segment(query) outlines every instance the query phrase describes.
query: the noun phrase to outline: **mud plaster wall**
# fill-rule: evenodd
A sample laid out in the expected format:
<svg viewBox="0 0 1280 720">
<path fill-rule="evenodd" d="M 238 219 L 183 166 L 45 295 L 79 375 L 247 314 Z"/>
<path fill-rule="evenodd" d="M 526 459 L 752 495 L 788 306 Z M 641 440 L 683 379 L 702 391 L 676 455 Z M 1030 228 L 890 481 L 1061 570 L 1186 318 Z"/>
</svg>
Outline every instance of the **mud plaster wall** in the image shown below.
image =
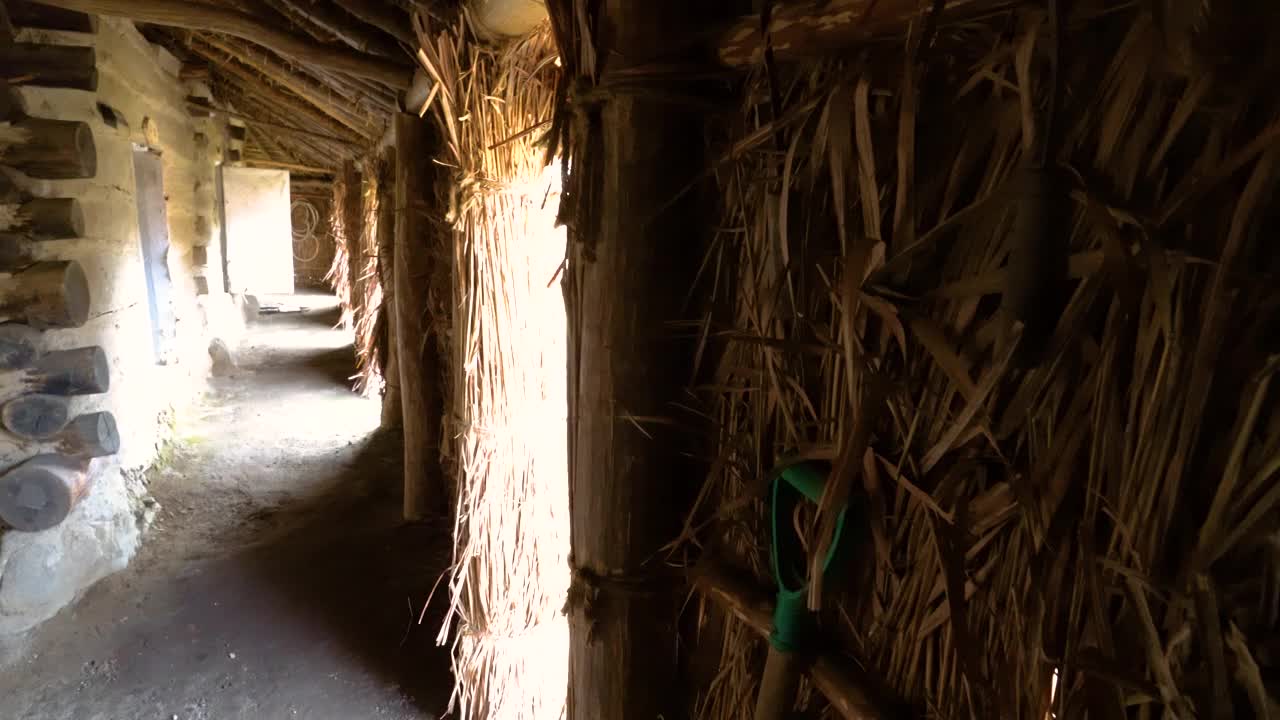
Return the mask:
<svg viewBox="0 0 1280 720">
<path fill-rule="evenodd" d="M 192 91 L 177 79 L 178 63 L 168 52 L 150 44 L 128 22 L 102 17 L 97 35 L 22 30 L 20 41 L 96 46 L 99 77 L 98 92 L 25 87 L 21 92 L 29 115 L 89 122 L 99 155 L 97 176 L 87 180 L 21 182 L 34 196 L 80 198 L 85 215 L 86 238 L 40 243 L 36 259 L 77 260 L 89 276 L 92 302 L 89 321 L 82 328 L 48 331 L 44 337 L 46 350 L 100 344 L 110 359 L 112 389 L 107 394 L 74 399 L 75 413 L 109 410 L 115 415 L 121 433 L 121 451 L 117 456 L 93 461 L 91 493 L 60 527 L 41 533 L 4 532 L 0 537 L 0 634 L 24 631 L 55 614 L 91 584 L 126 565 L 136 551 L 144 524 L 151 517 L 140 478 L 171 434 L 172 418 L 202 391 L 209 369 L 209 339 L 236 335 L 240 316 L 229 296 L 221 294 L 220 221 L 215 206 L 215 162 L 225 144 L 226 132 L 212 120 L 189 117 L 184 98 Z M 135 142 L 161 153 L 170 239 L 168 259 L 177 325 L 173 357 L 166 365 L 156 364 L 136 208 L 133 156 Z M 107 104 L 126 121 L 114 128 L 105 123 L 97 103 Z M 208 271 L 194 268 L 192 250 L 197 245 L 208 246 Z M 207 274 L 212 294 L 197 296 L 196 273 Z"/>
</svg>

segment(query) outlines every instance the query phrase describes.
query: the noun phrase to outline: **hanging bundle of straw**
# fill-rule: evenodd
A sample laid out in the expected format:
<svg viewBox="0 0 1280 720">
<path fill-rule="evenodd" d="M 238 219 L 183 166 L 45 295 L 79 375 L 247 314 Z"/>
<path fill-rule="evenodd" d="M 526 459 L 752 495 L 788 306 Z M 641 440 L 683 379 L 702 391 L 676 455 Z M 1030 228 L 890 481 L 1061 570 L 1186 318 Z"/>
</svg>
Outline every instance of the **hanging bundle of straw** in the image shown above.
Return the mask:
<svg viewBox="0 0 1280 720">
<path fill-rule="evenodd" d="M 384 360 L 380 343 L 382 316 L 383 290 L 379 265 L 381 254 L 378 247 L 379 211 L 384 192 L 381 183 L 386 178 L 382 161 L 371 159 L 366 162 L 363 174 L 356 173 L 352 164 L 335 179 L 330 224 L 335 252 L 333 262 L 326 277 L 338 298 L 342 309 L 341 324 L 353 332 L 358 371 L 354 379 L 354 389 L 366 397 L 380 394 L 385 384 L 382 373 Z"/>
<path fill-rule="evenodd" d="M 361 203 L 362 213 L 359 237 L 360 256 L 354 265 L 360 272 L 354 284 L 354 291 L 360 295 L 355 305 L 354 329 L 358 372 L 356 379 L 356 390 L 366 396 L 380 395 L 384 387 L 383 368 L 385 363 L 384 348 L 381 342 L 380 326 L 384 322 L 382 272 L 379 265 L 383 255 L 379 252 L 380 205 L 386 195 L 382 183 L 386 178 L 385 162 L 377 159 L 368 159 L 364 166 Z"/>
<path fill-rule="evenodd" d="M 710 394 L 723 451 L 678 547 L 723 547 L 767 584 L 767 549 L 758 482 L 783 455 L 826 460 L 833 468 L 818 514 L 800 525 L 815 558 L 823 557 L 823 523 L 847 500 L 861 550 L 838 582 L 816 575 L 811 601 L 866 670 L 919 710 L 938 717 L 1275 717 L 1280 645 L 1280 415 L 1274 411 L 1279 257 L 1265 246 L 1280 169 L 1280 100 L 1251 92 L 1248 76 L 1222 87 L 1213 72 L 1173 73 L 1159 24 L 1139 9 L 1076 2 L 1061 73 L 1060 148 L 1048 162 L 1063 173 L 1067 215 L 1032 239 L 1041 253 L 1054 232 L 1064 234 L 1062 274 L 1017 278 L 1018 202 L 1031 182 L 1023 171 L 1044 128 L 1051 59 L 1045 15 L 1037 8 L 929 30 L 928 22 L 852 61 L 751 76 L 742 118 L 717 173 L 726 206 L 725 228 L 710 257 L 730 321 L 703 329 L 723 350 Z M 731 618 L 708 614 L 724 625 L 720 675 L 699 701 L 701 718 L 744 718 L 755 692 L 764 644 Z M 1017 316 L 1009 298 L 1018 282 L 1062 283 L 1062 297 Z M 1047 329 L 1040 354 L 1029 361 L 1019 351 L 1037 322 Z"/>
<path fill-rule="evenodd" d="M 432 32 L 420 16 L 417 25 L 423 48 L 419 58 L 436 83 L 431 109 L 443 131 L 446 153 L 439 161 L 456 168 L 450 218 L 455 229 L 452 363 L 454 392 L 452 403 L 458 492 L 451 622 L 456 623 L 455 670 L 457 679 L 456 708 L 463 718 L 558 720 L 563 712 L 567 674 L 567 626 L 561 612 L 569 582 L 564 307 L 554 280 L 565 255 L 565 234 L 555 228 L 558 180 L 547 172 L 537 133 L 549 120 L 557 76 L 553 43 L 544 31 L 497 51 L 471 43 L 465 27 Z"/>
</svg>

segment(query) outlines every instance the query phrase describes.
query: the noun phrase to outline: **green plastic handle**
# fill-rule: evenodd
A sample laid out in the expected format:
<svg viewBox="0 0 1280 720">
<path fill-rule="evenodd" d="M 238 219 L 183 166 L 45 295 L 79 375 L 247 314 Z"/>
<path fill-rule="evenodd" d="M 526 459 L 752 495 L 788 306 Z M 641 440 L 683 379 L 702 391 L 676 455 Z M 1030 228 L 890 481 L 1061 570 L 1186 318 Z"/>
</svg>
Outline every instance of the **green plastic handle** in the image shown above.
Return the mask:
<svg viewBox="0 0 1280 720">
<path fill-rule="evenodd" d="M 793 531 L 792 514 L 802 501 L 820 502 L 828 475 L 812 463 L 800 463 L 781 470 L 771 489 L 771 562 L 778 587 L 777 603 L 774 614 L 774 630 L 770 637 L 771 646 L 782 652 L 798 652 L 808 641 L 814 623 L 806 602 L 808 591 L 807 560 L 801 544 Z M 840 566 L 838 560 L 843 554 L 843 538 L 847 508 L 842 508 L 838 514 L 829 551 L 823 562 L 823 574 L 829 578 Z"/>
</svg>

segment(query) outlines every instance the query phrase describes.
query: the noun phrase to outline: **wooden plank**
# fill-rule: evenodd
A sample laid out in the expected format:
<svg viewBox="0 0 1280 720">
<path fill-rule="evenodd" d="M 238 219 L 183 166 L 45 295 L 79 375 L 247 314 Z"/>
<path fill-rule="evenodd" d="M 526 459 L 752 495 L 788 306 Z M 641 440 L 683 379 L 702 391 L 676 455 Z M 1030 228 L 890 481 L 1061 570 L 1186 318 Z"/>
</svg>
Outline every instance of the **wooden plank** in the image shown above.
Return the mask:
<svg viewBox="0 0 1280 720">
<path fill-rule="evenodd" d="M 427 214 L 440 209 L 431 206 L 441 169 L 431 162 L 437 140 L 428 132 L 433 126 L 417 117 L 397 112 L 394 121 L 396 155 L 395 194 L 396 222 L 394 250 L 394 310 L 397 316 L 396 336 L 404 435 L 404 516 L 407 521 L 421 520 L 445 508 L 445 486 L 440 460 L 440 437 L 443 414 L 442 397 L 438 389 L 442 374 L 438 344 L 432 335 L 426 313 L 429 303 L 426 291 L 431 269 L 429 233 L 438 231 Z"/>
<path fill-rule="evenodd" d="M 76 89 L 96 92 L 98 85 L 98 74 L 96 64 L 96 52 L 94 47 L 38 44 L 34 43 L 16 43 L 0 48 L 0 70 L 13 85 Z"/>
<path fill-rule="evenodd" d="M 262 22 L 257 17 L 235 9 L 185 0 L 41 0 L 46 4 L 62 8 L 113 16 L 124 17 L 137 21 L 159 25 L 217 32 L 239 37 L 297 60 L 375 80 L 396 88 L 407 88 L 411 78 L 411 69 L 385 59 L 334 46 L 327 46 Z"/>
</svg>

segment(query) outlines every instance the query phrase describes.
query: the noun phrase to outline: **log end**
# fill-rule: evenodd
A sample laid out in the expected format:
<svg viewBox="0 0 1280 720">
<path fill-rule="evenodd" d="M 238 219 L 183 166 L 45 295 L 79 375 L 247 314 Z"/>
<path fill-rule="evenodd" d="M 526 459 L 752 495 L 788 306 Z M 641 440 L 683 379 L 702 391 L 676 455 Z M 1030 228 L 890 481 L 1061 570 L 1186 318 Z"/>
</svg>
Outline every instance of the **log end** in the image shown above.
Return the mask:
<svg viewBox="0 0 1280 720">
<path fill-rule="evenodd" d="M 0 411 L 0 421 L 11 434 L 22 439 L 34 441 L 51 438 L 65 428 L 70 420 L 70 410 L 69 401 L 63 397 L 41 394 L 34 394 L 17 398 L 5 404 Z"/>
<path fill-rule="evenodd" d="M 96 458 L 109 456 L 118 453 L 120 449 L 120 437 L 116 420 L 110 412 L 98 412 L 79 416 L 68 425 L 60 443 L 60 450 L 68 456 L 82 458 Z"/>
<path fill-rule="evenodd" d="M 17 370 L 31 366 L 37 360 L 40 336 L 39 332 L 25 325 L 17 324 L 0 325 L 0 370 Z"/>
<path fill-rule="evenodd" d="M 57 455 L 42 455 L 31 459 L 0 477 L 0 519 L 17 531 L 36 532 L 50 529 L 62 523 L 83 494 L 87 486 L 87 465 L 82 461 Z"/>
<path fill-rule="evenodd" d="M 48 353 L 37 364 L 37 386 L 42 393 L 63 396 L 101 394 L 110 390 L 110 370 L 107 355 L 99 345 Z"/>
</svg>

